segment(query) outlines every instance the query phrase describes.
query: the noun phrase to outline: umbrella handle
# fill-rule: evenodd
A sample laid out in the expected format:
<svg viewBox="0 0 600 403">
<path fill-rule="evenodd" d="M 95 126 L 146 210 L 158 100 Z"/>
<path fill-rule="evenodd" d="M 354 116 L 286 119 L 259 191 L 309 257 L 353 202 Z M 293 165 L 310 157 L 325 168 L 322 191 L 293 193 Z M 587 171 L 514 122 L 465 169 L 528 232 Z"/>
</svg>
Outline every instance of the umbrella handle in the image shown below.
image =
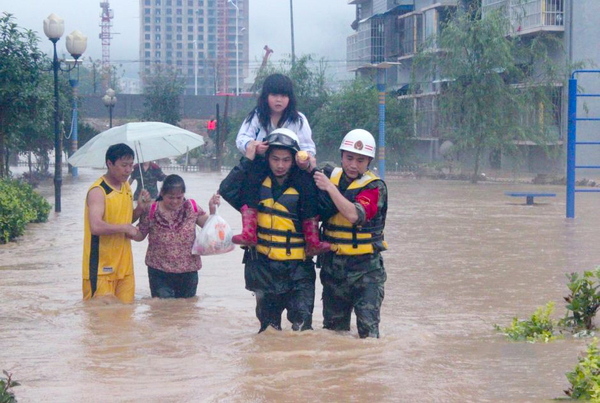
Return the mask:
<svg viewBox="0 0 600 403">
<path fill-rule="evenodd" d="M 137 162 L 138 162 L 138 166 L 140 174 L 140 178 L 142 189 L 142 190 L 144 189 L 144 185 L 142 167 L 139 158 L 139 153 L 137 147 L 137 142 L 134 143 L 134 144 Z M 141 145 L 140 147 L 140 153 L 141 151 Z"/>
</svg>

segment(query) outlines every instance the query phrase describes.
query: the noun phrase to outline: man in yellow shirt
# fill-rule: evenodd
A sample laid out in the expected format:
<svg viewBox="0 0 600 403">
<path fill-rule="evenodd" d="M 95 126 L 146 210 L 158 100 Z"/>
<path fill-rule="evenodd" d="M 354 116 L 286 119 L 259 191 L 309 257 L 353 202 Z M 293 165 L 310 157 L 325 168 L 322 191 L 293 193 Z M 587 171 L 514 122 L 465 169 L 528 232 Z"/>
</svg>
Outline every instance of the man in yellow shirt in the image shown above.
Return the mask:
<svg viewBox="0 0 600 403">
<path fill-rule="evenodd" d="M 131 303 L 134 297 L 135 287 L 131 246 L 131 239 L 139 231 L 131 224 L 138 219 L 149 200 L 149 193 L 145 190 L 141 192 L 137 207 L 134 212 L 132 194 L 128 179 L 133 170 L 134 152 L 127 144 L 117 144 L 109 147 L 106 153 L 107 172 L 92 184 L 87 194 L 84 218 L 83 284 L 83 299 L 87 300 L 92 298 L 110 295 L 115 296 L 124 303 Z"/>
</svg>

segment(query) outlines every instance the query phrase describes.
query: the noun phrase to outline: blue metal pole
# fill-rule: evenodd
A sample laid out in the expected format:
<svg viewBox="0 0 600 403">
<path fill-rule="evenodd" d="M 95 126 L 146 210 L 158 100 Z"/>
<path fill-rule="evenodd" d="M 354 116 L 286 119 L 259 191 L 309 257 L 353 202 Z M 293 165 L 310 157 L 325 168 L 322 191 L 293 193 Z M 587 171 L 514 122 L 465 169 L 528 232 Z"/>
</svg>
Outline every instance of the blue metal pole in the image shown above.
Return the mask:
<svg viewBox="0 0 600 403">
<path fill-rule="evenodd" d="M 386 99 L 386 70 L 382 68 L 377 69 L 378 81 L 377 87 L 379 95 L 379 139 L 377 147 L 378 151 L 379 167 L 379 175 L 381 179 L 385 180 L 385 111 L 386 107 L 385 103 Z"/>
<path fill-rule="evenodd" d="M 573 79 L 569 79 L 568 90 L 568 133 L 567 156 L 567 185 L 566 208 L 566 218 L 574 218 L 575 208 L 575 176 L 576 154 L 576 126 L 577 104 L 577 79 L 571 78 Z"/>
<path fill-rule="evenodd" d="M 78 84 L 78 79 L 70 79 L 69 81 L 72 88 L 73 96 L 73 108 L 71 144 L 71 154 L 76 152 L 78 148 L 78 110 L 77 106 Z M 72 177 L 78 177 L 78 168 L 73 166 L 71 170 Z"/>
</svg>

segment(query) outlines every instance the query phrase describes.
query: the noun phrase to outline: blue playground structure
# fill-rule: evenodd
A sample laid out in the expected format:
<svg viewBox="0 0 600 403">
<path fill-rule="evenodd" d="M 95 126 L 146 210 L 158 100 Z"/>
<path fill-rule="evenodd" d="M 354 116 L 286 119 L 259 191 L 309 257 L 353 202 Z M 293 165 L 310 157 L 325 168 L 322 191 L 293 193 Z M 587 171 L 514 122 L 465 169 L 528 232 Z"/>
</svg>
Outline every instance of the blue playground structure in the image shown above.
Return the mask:
<svg viewBox="0 0 600 403">
<path fill-rule="evenodd" d="M 568 133 L 567 156 L 567 181 L 566 204 L 566 218 L 574 218 L 575 212 L 575 192 L 585 192 L 589 193 L 596 192 L 600 192 L 600 189 L 575 189 L 575 175 L 576 169 L 600 169 L 600 165 L 576 165 L 576 147 L 579 145 L 600 145 L 600 141 L 576 141 L 577 121 L 600 121 L 600 117 L 577 117 L 577 101 L 579 97 L 594 97 L 599 98 L 600 94 L 588 93 L 578 93 L 577 88 L 577 75 L 586 74 L 600 74 L 600 70 L 574 70 L 568 85 Z"/>
</svg>

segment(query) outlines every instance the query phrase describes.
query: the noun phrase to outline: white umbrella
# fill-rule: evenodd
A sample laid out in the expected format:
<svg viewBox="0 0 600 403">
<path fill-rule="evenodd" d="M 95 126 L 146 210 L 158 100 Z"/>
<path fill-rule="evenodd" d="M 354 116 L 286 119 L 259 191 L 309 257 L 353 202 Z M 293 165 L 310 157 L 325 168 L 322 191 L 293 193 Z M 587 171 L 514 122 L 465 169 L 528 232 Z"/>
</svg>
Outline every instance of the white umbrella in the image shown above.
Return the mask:
<svg viewBox="0 0 600 403">
<path fill-rule="evenodd" d="M 158 122 L 135 122 L 112 128 L 96 135 L 68 159 L 69 164 L 78 167 L 106 167 L 105 156 L 107 149 L 112 145 L 122 143 L 129 145 L 136 152 L 136 161 L 140 163 L 182 155 L 188 151 L 205 144 L 202 136 L 187 130 L 169 124 Z"/>
</svg>

